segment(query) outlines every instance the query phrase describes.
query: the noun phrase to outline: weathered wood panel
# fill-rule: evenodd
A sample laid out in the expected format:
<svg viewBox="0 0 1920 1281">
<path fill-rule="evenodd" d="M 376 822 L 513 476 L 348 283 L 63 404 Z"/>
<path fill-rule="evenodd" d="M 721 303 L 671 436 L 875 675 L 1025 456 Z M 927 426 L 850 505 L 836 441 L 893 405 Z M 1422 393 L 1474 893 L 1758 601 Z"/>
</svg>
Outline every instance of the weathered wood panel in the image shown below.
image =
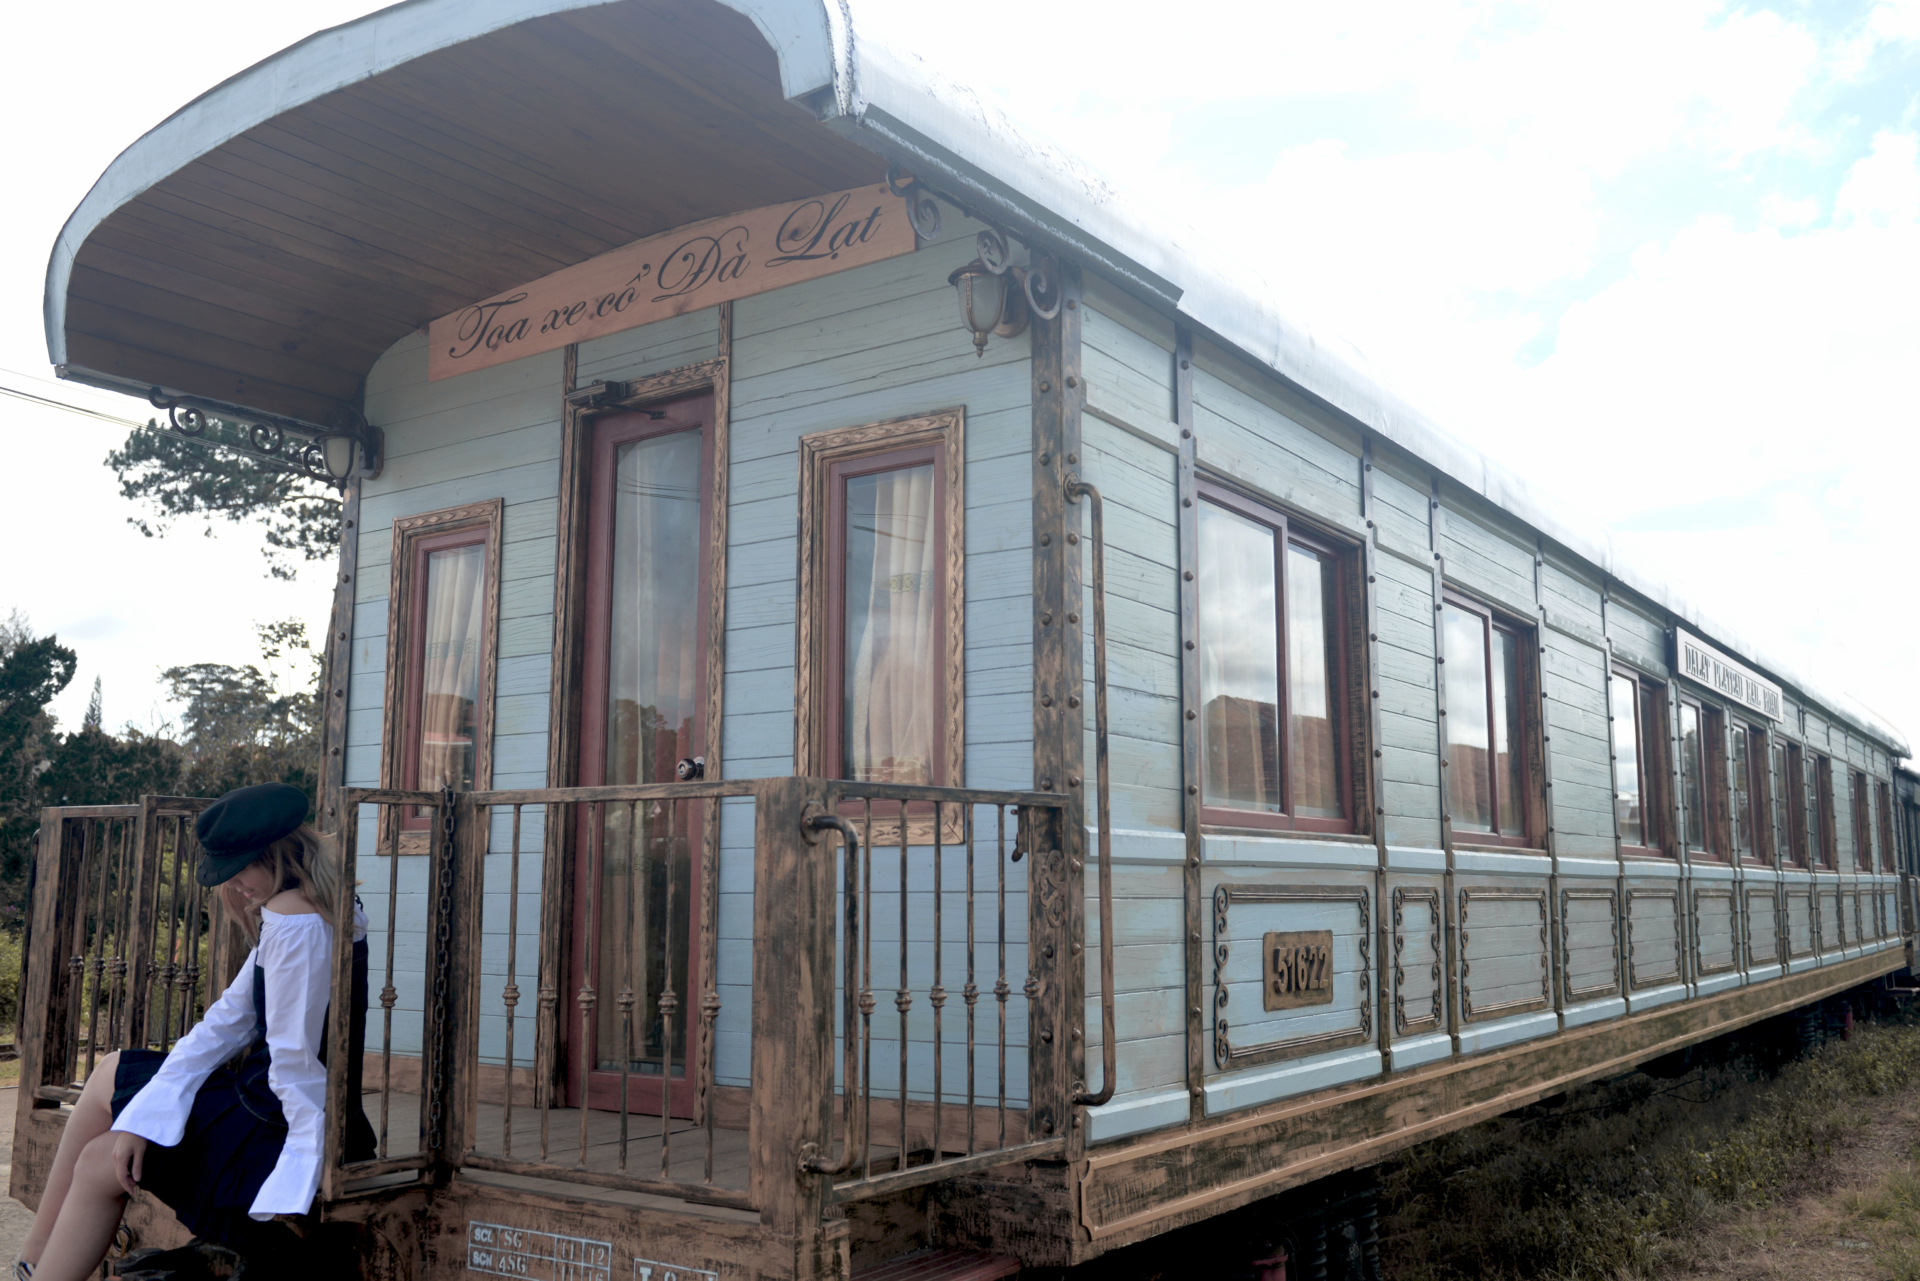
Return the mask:
<svg viewBox="0 0 1920 1281">
<path fill-rule="evenodd" d="M 1612 885 L 1598 885 L 1574 881 L 1560 890 L 1560 908 L 1562 939 L 1562 1002 L 1567 1005 L 1618 995 L 1620 983 L 1621 929 L 1618 888 Z"/>
</svg>

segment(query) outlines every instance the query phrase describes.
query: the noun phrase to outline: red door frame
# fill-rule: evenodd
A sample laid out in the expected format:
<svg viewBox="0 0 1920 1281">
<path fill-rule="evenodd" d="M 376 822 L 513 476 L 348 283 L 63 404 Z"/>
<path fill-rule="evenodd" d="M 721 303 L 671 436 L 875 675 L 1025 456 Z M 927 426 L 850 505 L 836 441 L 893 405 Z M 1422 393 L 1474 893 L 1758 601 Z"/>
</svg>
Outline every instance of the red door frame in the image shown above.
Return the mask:
<svg viewBox="0 0 1920 1281">
<path fill-rule="evenodd" d="M 598 417 L 592 429 L 585 619 L 578 786 L 599 786 L 606 780 L 606 701 L 611 642 L 612 514 L 615 454 L 619 446 L 639 440 L 693 430 L 700 431 L 700 542 L 696 576 L 695 692 L 691 755 L 707 754 L 706 698 L 708 667 L 709 576 L 713 453 L 713 396 L 710 389 L 638 409 Z M 585 983 L 588 934 L 597 925 L 596 902 L 601 862 L 589 806 L 580 805 L 575 820 L 573 927 L 569 946 L 571 991 L 577 993 Z M 568 1106 L 619 1109 L 621 1072 L 596 1068 L 589 1073 L 587 1098 L 581 1099 L 581 1058 L 598 1063 L 597 1033 L 582 1034 L 577 1004 L 559 1029 L 569 1065 L 565 1091 Z M 692 1117 L 697 1099 L 692 1057 L 698 1037 L 687 1024 L 699 1014 L 691 998 L 675 1014 L 687 1048 L 683 1075 L 673 1078 L 668 1091 L 671 1115 Z M 688 995 L 699 992 L 700 862 L 697 854 L 692 858 L 686 908 L 689 923 L 687 952 L 680 967 Z M 657 1076 L 629 1074 L 627 1109 L 630 1113 L 660 1115 L 661 1091 Z M 685 808 L 689 843 L 698 841 L 704 818 L 704 805 Z M 595 981 L 598 1003 L 611 1005 L 619 988 Z"/>
</svg>

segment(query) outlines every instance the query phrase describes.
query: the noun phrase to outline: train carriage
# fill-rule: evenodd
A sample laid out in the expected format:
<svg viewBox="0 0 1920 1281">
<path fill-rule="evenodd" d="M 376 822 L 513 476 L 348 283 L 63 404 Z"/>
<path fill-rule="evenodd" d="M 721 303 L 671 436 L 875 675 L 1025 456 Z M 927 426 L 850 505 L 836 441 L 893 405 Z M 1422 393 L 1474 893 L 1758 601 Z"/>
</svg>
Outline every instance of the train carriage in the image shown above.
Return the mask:
<svg viewBox="0 0 1920 1281">
<path fill-rule="evenodd" d="M 362 1081 L 380 1152 L 351 1164 L 333 1133 L 318 1215 L 358 1231 L 373 1275 L 849 1277 L 923 1250 L 927 1267 L 1063 1267 L 1217 1215 L 1903 969 L 1915 924 L 1915 782 L 1903 737 L 1630 569 L 1231 270 L 1213 269 L 1080 168 L 817 0 L 411 0 L 309 39 L 217 86 L 127 149 L 66 224 L 48 269 L 47 343 L 62 377 L 149 397 L 175 432 L 241 423 L 251 450 L 342 486 L 342 552 L 329 640 L 321 822 L 361 885 L 375 961 Z M 238 963 L 231 923 L 183 881 L 199 799 L 151 797 L 136 805 L 47 812 L 38 855 L 12 1193 L 33 1205 L 67 1107 L 100 1051 L 177 1039 Z M 129 1222 L 145 1244 L 172 1240 L 166 1211 L 137 1203 Z M 333 1003 L 333 1092 L 345 1092 L 346 1001 Z"/>
</svg>

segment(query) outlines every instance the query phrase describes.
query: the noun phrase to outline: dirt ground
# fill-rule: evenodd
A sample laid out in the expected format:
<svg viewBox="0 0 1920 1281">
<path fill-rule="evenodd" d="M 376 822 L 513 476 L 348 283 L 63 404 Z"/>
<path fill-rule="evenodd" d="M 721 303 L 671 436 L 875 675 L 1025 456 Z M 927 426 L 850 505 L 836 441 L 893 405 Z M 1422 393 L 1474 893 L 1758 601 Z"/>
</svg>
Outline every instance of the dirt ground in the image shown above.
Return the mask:
<svg viewBox="0 0 1920 1281">
<path fill-rule="evenodd" d="M 1724 1278 L 1728 1281 L 1920 1281 L 1920 1089 L 1867 1101 L 1866 1124 L 1848 1142 L 1824 1157 L 1793 1194 L 1770 1205 L 1735 1215 L 1702 1234 L 1692 1249 L 1665 1272 L 1666 1278 Z"/>
</svg>

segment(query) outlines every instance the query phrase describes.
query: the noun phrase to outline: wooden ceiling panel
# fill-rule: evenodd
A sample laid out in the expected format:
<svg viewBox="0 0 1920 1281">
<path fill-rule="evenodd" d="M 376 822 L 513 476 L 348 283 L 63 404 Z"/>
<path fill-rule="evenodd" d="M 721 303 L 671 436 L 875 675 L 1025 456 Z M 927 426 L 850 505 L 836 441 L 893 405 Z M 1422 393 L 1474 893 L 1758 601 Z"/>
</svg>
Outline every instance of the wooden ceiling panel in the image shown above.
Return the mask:
<svg viewBox="0 0 1920 1281">
<path fill-rule="evenodd" d="M 188 164 L 112 213 L 80 248 L 69 292 L 69 360 L 85 368 L 310 419 L 336 400 L 354 401 L 371 362 L 406 332 L 463 306 L 623 244 L 706 218 L 881 180 L 878 159 L 826 130 L 780 96 L 777 60 L 747 18 L 706 0 L 632 0 L 529 21 L 428 55 L 279 115 Z"/>
</svg>

